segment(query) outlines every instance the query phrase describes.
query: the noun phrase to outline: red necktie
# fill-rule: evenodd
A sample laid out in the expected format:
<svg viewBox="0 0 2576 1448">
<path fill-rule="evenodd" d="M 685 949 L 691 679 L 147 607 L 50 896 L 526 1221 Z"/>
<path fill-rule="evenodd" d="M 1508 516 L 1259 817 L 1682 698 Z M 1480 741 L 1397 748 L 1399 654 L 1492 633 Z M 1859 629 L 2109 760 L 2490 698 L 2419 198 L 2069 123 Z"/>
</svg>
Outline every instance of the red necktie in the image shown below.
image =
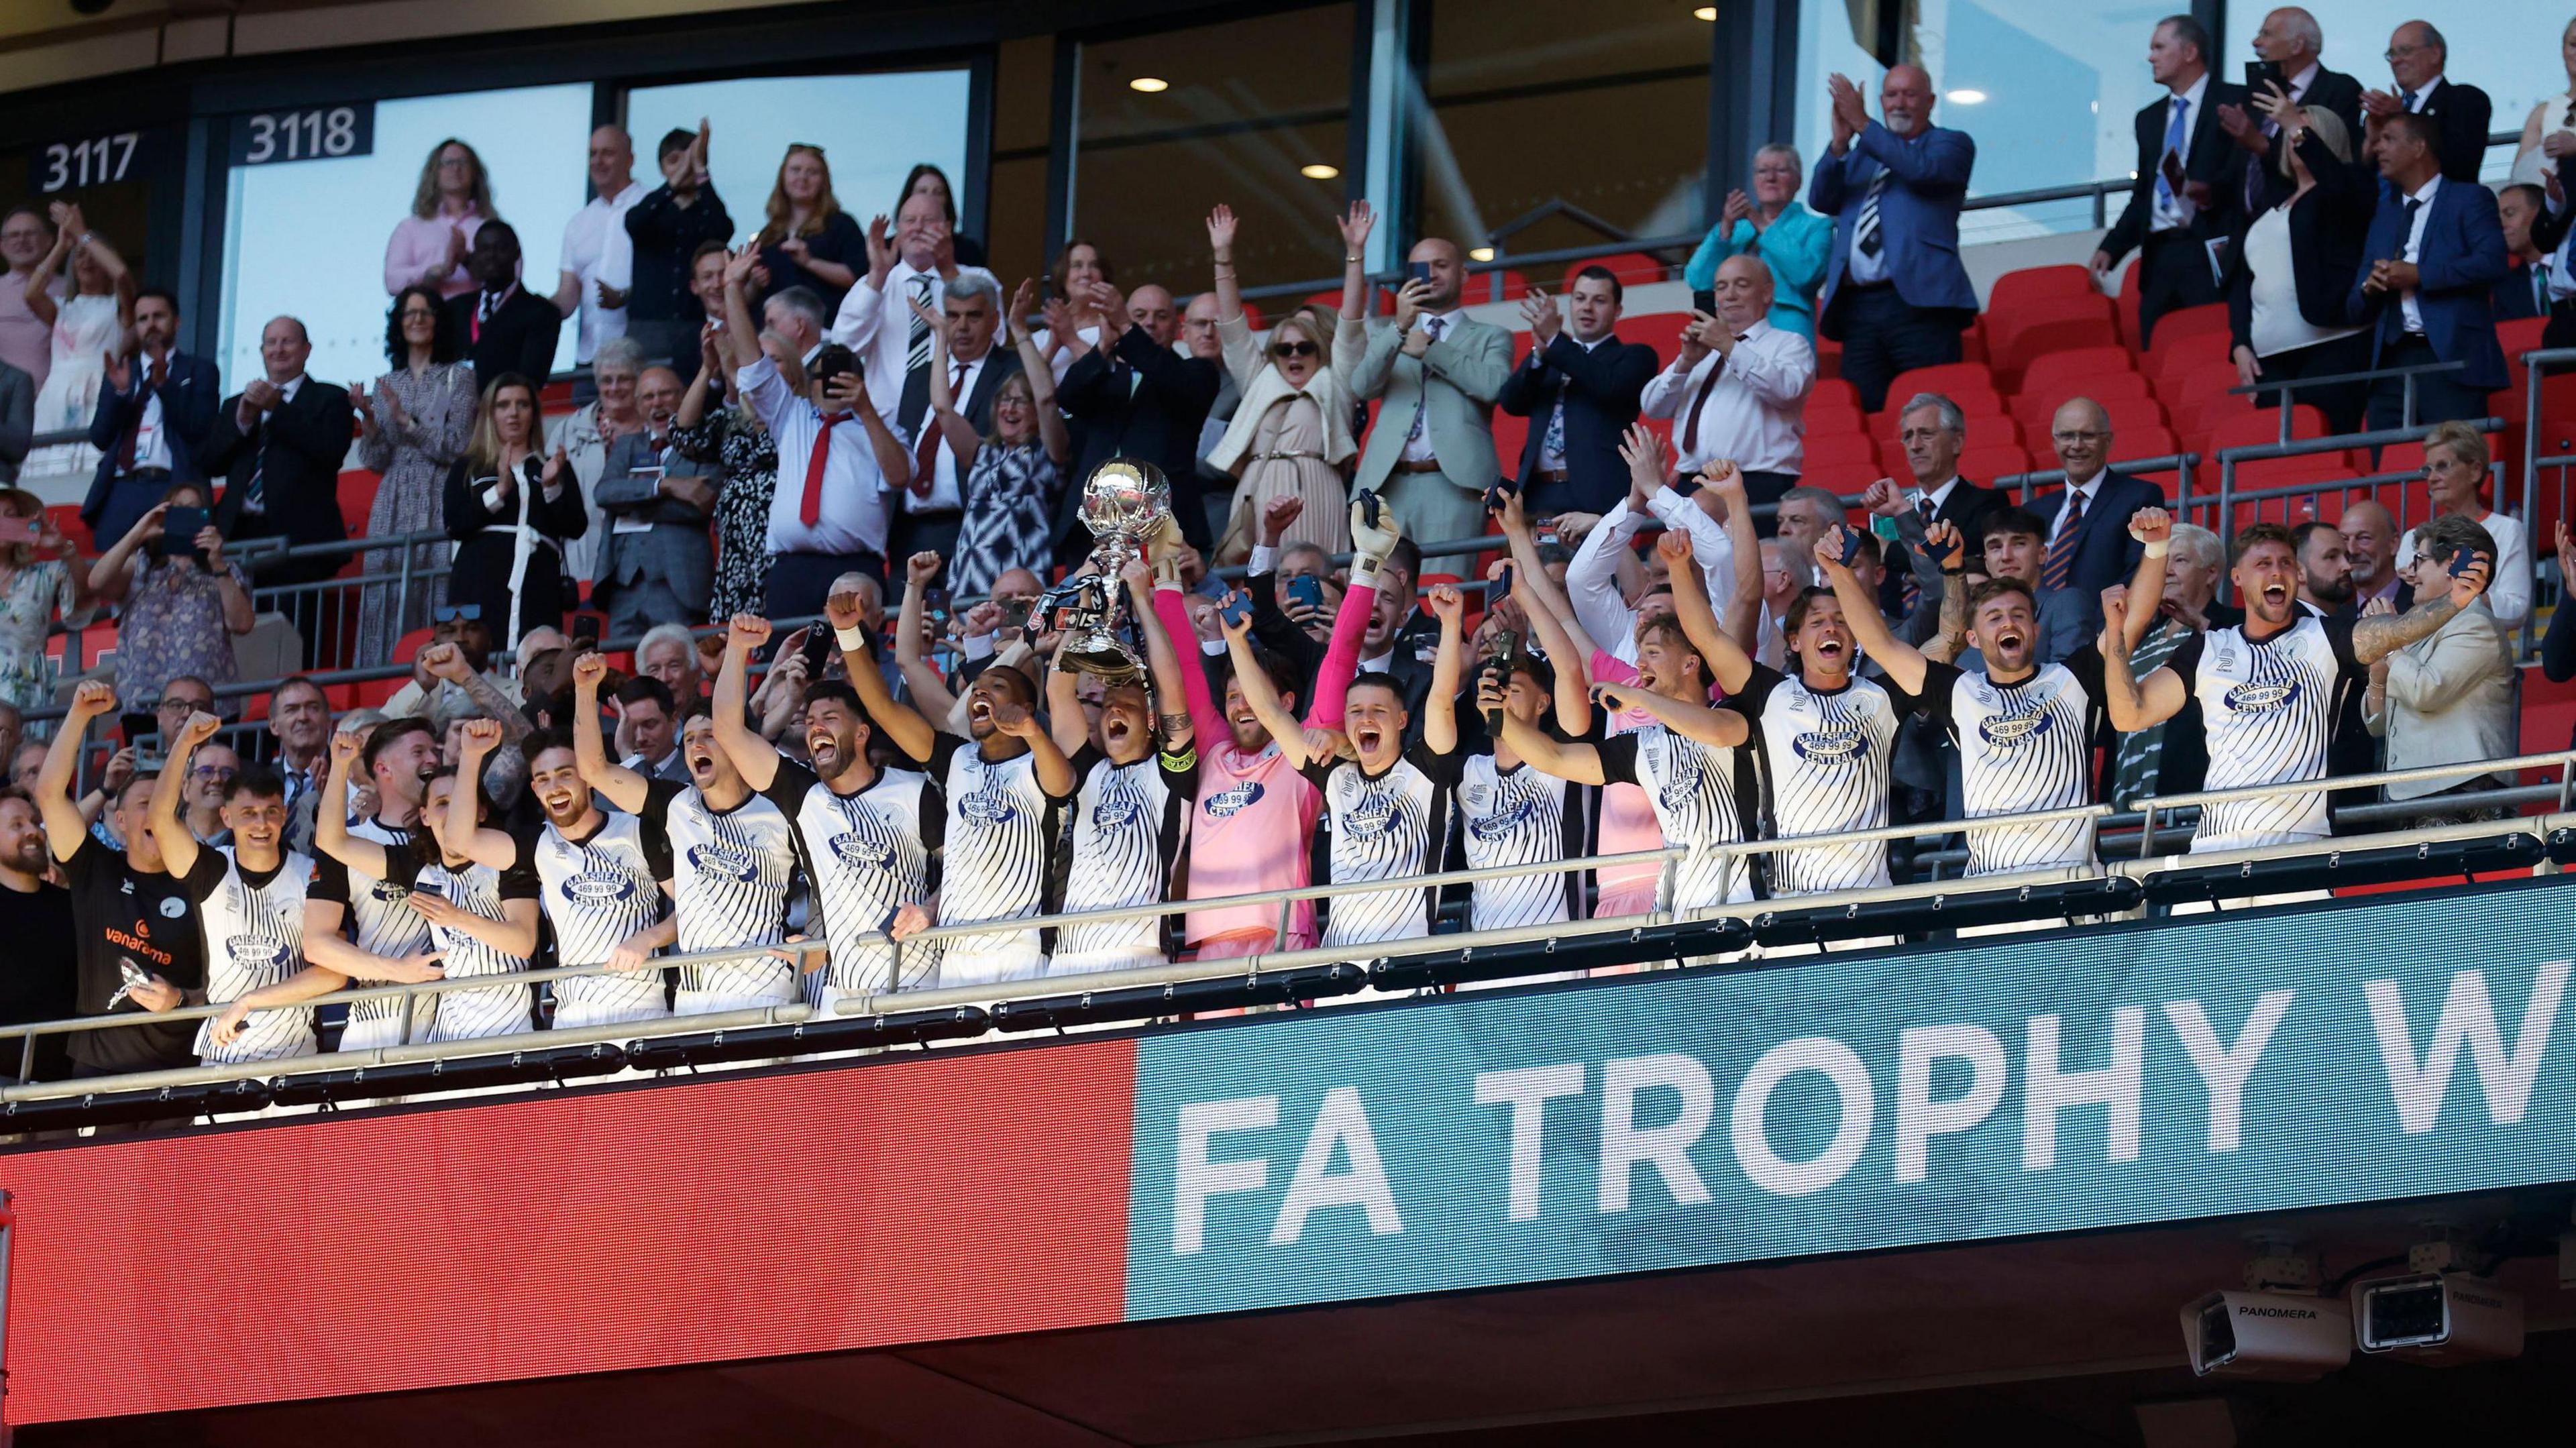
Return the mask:
<svg viewBox="0 0 2576 1448">
<path fill-rule="evenodd" d="M 1695 452 L 1702 409 L 1720 376 L 1725 371 L 1726 359 L 1720 356 L 1692 398 L 1681 445 L 1682 455 L 1687 456 Z"/>
<path fill-rule="evenodd" d="M 819 523 L 823 483 L 829 454 L 832 429 L 840 423 L 851 420 L 854 414 L 847 412 L 819 414 L 819 426 L 809 459 L 800 512 L 801 522 L 810 528 Z"/>
</svg>

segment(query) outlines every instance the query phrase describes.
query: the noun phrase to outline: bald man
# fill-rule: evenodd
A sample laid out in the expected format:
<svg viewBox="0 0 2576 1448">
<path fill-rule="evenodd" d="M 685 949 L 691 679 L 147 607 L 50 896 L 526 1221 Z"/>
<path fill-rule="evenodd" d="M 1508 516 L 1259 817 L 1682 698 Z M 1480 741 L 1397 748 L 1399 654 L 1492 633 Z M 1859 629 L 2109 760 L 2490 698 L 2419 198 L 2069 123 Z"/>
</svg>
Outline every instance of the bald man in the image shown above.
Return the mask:
<svg viewBox="0 0 2576 1448">
<path fill-rule="evenodd" d="M 2385 51 L 2393 79 L 2390 88 L 2367 90 L 2361 98 L 2367 141 L 2365 155 L 2374 154 L 2386 119 L 2403 110 L 2433 121 L 2441 176 L 2446 181 L 2475 185 L 2480 175 L 2493 109 L 2490 97 L 2478 87 L 2451 83 L 2446 77 L 2447 41 L 2431 23 L 2415 19 L 2397 26 Z"/>
<path fill-rule="evenodd" d="M 312 344 L 302 321 L 281 315 L 265 324 L 261 337 L 262 376 L 223 404 L 197 455 L 205 477 L 223 483 L 214 518 L 228 540 L 278 536 L 295 545 L 340 542 L 346 535 L 337 497 L 339 472 L 354 433 L 354 417 L 346 390 L 305 375 Z M 344 557 L 276 559 L 257 570 L 254 582 L 263 587 L 317 581 L 337 573 Z M 295 619 L 307 643 L 307 665 L 313 663 L 321 632 L 312 593 L 296 595 Z"/>
<path fill-rule="evenodd" d="M 1977 298 L 1958 254 L 1958 221 L 1975 161 L 1975 142 L 1963 132 L 1932 125 L 1933 88 L 1926 71 L 1903 64 L 1889 70 L 1881 87 L 1881 121 L 1869 118 L 1861 92 L 1844 75 L 1831 75 L 1831 141 L 1810 182 L 1807 204 L 1815 212 L 1837 218 L 1818 315 L 1823 336 L 1844 343 L 1840 376 L 1854 384 L 1867 411 L 1882 411 L 1893 377 L 1906 370 L 1961 360 L 1961 334 L 1976 314 Z"/>
<path fill-rule="evenodd" d="M 2129 517 L 2144 508 L 2167 505 L 2158 485 L 2111 470 L 2106 463 L 2113 456 L 2114 434 L 2109 415 L 2097 401 L 2079 397 L 2062 404 L 2052 418 L 2051 442 L 2066 479 L 2065 489 L 2036 498 L 2031 509 L 2046 525 L 2040 583 L 2046 588 L 2069 588 L 2082 602 L 2089 631 L 2098 632 L 2101 623 L 2099 599 L 2103 590 L 2126 581 L 2135 572 L 2142 546 L 2127 533 Z"/>
<path fill-rule="evenodd" d="M 1349 384 L 1361 399 L 1384 399 L 1361 454 L 1357 486 L 1376 490 L 1394 507 L 1405 537 L 1426 545 L 1485 533 L 1484 495 L 1502 476 L 1492 434 L 1492 412 L 1512 371 L 1512 341 L 1506 328 L 1470 319 L 1464 311 L 1465 257 L 1454 241 L 1425 237 L 1407 256 L 1414 273 L 1399 290 L 1391 326 L 1375 330 Z"/>
<path fill-rule="evenodd" d="M 1682 330 L 1676 360 L 1651 378 L 1640 397 L 1643 415 L 1671 420 L 1675 472 L 1687 478 L 1718 459 L 1733 461 L 1742 470 L 1747 498 L 1754 504 L 1776 503 L 1798 482 L 1803 468 L 1802 412 L 1818 371 L 1815 352 L 1803 335 L 1772 326 L 1767 318 L 1774 299 L 1773 275 L 1760 257 L 1741 253 L 1719 264 L 1711 290 L 1715 314 L 1696 313 Z M 1773 518 L 1758 519 L 1757 530 L 1766 537 L 1774 531 Z"/>
<path fill-rule="evenodd" d="M 2322 66 L 2323 33 L 2314 15 L 2302 7 L 2278 7 L 2267 14 L 2251 43 L 2257 59 L 2277 65 L 2285 91 L 2295 104 L 2321 106 L 2343 119 L 2349 132 L 2360 134 L 2362 86 L 2358 78 Z M 2279 127 L 2246 104 L 2222 104 L 2215 107 L 2221 128 L 2250 155 L 2245 176 L 2244 210 L 2256 214 L 2287 195 L 2293 183 L 2280 171 L 2278 145 Z"/>
<path fill-rule="evenodd" d="M 600 344 L 627 332 L 627 292 L 632 283 L 633 247 L 625 223 L 626 214 L 649 193 L 632 175 L 634 158 L 631 138 L 621 126 L 603 125 L 594 130 L 588 144 L 588 175 L 592 199 L 567 222 L 562 239 L 559 278 L 551 300 L 560 317 L 571 320 L 578 312 L 576 364 L 589 364 Z M 595 395 L 586 373 L 576 384 L 576 403 Z"/>
<path fill-rule="evenodd" d="M 2363 500 L 2346 505 L 2338 522 L 2351 575 L 2354 609 L 2365 607 L 2375 598 L 2386 598 L 2399 613 L 2412 607 L 2412 591 L 2393 563 L 2401 541 L 2401 531 L 2389 510 L 2375 501 Z"/>
<path fill-rule="evenodd" d="M 1160 285 L 1143 285 L 1130 296 L 1105 280 L 1083 284 L 1097 316 L 1128 318 L 1127 330 L 1085 354 L 1068 369 L 1056 392 L 1058 406 L 1082 423 L 1078 455 L 1059 504 L 1055 524 L 1059 561 L 1071 564 L 1088 555 L 1094 540 L 1079 518 L 1083 485 L 1102 463 L 1119 456 L 1138 458 L 1158 466 L 1170 484 L 1172 505 L 1186 540 L 1204 551 L 1211 543 L 1197 466 L 1200 432 L 1220 390 L 1220 366 L 1211 359 L 1174 350 L 1181 333 L 1181 311 L 1172 295 Z"/>
</svg>

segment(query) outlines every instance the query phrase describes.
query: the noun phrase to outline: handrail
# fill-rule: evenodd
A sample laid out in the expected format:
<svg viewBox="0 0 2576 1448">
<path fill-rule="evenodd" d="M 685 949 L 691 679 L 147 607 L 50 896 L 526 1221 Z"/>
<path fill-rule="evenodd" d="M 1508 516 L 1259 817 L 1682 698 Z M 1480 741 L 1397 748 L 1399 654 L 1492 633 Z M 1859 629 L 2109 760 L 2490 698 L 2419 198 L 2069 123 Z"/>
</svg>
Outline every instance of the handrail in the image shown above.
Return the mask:
<svg viewBox="0 0 2576 1448">
<path fill-rule="evenodd" d="M 2379 788 L 2389 784 L 2475 778 L 2483 775 L 2517 773 L 2527 769 L 2560 768 L 2558 805 L 2561 813 L 2569 808 L 2572 790 L 2576 790 L 2576 750 L 2566 750 L 2499 760 L 2471 761 L 2357 775 L 2200 791 L 2166 796 L 2152 795 L 2129 800 L 2129 808 L 2142 814 L 2141 858 L 2151 854 L 2159 813 L 2235 800 L 2292 794 L 2301 796 L 2344 789 Z"/>
<path fill-rule="evenodd" d="M 2177 506 L 2188 499 L 2191 470 L 2203 461 L 2202 454 L 2186 451 L 2138 459 L 2108 461 L 2104 465 L 2104 471 L 2149 472 L 2175 471 L 2177 475 Z M 1989 483 L 1998 489 L 2019 484 L 2022 501 L 2026 504 L 2034 498 L 2042 485 L 2065 482 L 2066 469 L 2060 467 L 1995 477 Z"/>
</svg>

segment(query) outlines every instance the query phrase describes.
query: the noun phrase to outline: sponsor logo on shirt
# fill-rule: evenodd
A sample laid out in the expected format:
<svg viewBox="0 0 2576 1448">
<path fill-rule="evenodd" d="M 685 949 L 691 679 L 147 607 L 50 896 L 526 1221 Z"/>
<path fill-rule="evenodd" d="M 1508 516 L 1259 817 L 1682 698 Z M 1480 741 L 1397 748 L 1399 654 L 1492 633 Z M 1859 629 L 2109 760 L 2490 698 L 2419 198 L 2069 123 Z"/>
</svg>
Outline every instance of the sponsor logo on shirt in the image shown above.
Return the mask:
<svg viewBox="0 0 2576 1448">
<path fill-rule="evenodd" d="M 2018 747 L 2032 738 L 2046 733 L 2052 725 L 2053 716 L 2048 710 L 2046 701 L 2037 701 L 2014 712 L 1987 716 L 1978 726 L 1981 737 L 1990 745 L 2009 750 Z"/>
<path fill-rule="evenodd" d="M 1793 739 L 1793 749 L 1800 758 L 1813 762 L 1830 764 L 1849 760 L 1859 755 L 1865 747 L 1863 732 L 1856 723 L 1838 729 L 1802 732 Z"/>
<path fill-rule="evenodd" d="M 171 896 L 162 899 L 158 904 L 157 909 L 164 918 L 175 920 L 184 917 L 187 905 L 183 897 Z"/>
<path fill-rule="evenodd" d="M 225 947 L 228 958 L 238 966 L 253 968 L 281 968 L 287 963 L 288 953 L 283 942 L 270 938 L 246 935 L 235 935 L 226 938 Z"/>
<path fill-rule="evenodd" d="M 1260 782 L 1247 780 L 1207 797 L 1202 803 L 1206 813 L 1215 818 L 1228 818 L 1263 798 L 1264 790 Z"/>
<path fill-rule="evenodd" d="M 854 831 L 832 837 L 828 845 L 834 856 L 847 866 L 861 869 L 886 867 L 892 863 L 895 853 L 892 843 L 886 839 L 868 836 Z"/>
<path fill-rule="evenodd" d="M 607 904 L 623 902 L 631 898 L 635 892 L 635 881 L 623 872 L 594 871 L 571 876 L 564 881 L 563 893 L 568 899 L 591 904 Z"/>
<path fill-rule="evenodd" d="M 1534 798 L 1523 797 L 1512 801 L 1492 814 L 1469 818 L 1469 830 L 1477 839 L 1489 841 L 1504 837 L 1531 821 L 1537 812 L 1538 804 Z"/>
<path fill-rule="evenodd" d="M 405 887 L 386 880 L 376 880 L 369 885 L 367 891 L 368 896 L 379 903 L 389 905 L 402 903 L 407 900 L 409 892 Z"/>
<path fill-rule="evenodd" d="M 1390 792 L 1373 791 L 1360 797 L 1343 817 L 1342 826 L 1345 836 L 1355 839 L 1372 839 L 1382 837 L 1392 829 L 1397 819 L 1396 802 Z"/>
<path fill-rule="evenodd" d="M 748 884 L 756 878 L 758 871 L 756 860 L 746 852 L 720 843 L 692 845 L 686 854 L 690 864 L 702 874 L 718 876 Z"/>
<path fill-rule="evenodd" d="M 987 789 L 960 795 L 957 801 L 958 813 L 965 819 L 979 826 L 990 827 L 1011 823 L 1017 816 L 1016 806 L 1008 794 L 998 789 Z"/>
<path fill-rule="evenodd" d="M 1140 813 L 1141 802 L 1133 793 L 1122 792 L 1103 797 L 1093 812 L 1093 820 L 1096 827 L 1104 830 L 1125 828 L 1133 823 Z"/>
<path fill-rule="evenodd" d="M 2231 687 L 2224 696 L 2224 702 L 2231 711 L 2243 713 L 2257 713 L 2274 711 L 2289 705 L 2299 698 L 2302 686 L 2295 680 L 2285 681 L 2252 681 Z"/>
</svg>

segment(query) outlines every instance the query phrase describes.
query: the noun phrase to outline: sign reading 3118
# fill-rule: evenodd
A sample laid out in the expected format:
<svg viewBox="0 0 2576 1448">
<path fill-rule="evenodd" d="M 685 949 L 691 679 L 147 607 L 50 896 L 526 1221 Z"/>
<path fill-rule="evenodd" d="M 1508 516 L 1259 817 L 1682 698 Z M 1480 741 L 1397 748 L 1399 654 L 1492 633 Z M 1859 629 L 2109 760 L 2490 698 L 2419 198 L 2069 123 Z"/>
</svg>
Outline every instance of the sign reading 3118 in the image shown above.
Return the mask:
<svg viewBox="0 0 2576 1448">
<path fill-rule="evenodd" d="M 361 101 L 236 116 L 230 128 L 229 162 L 235 167 L 301 161 L 334 159 L 372 154 L 373 102 Z"/>
</svg>

